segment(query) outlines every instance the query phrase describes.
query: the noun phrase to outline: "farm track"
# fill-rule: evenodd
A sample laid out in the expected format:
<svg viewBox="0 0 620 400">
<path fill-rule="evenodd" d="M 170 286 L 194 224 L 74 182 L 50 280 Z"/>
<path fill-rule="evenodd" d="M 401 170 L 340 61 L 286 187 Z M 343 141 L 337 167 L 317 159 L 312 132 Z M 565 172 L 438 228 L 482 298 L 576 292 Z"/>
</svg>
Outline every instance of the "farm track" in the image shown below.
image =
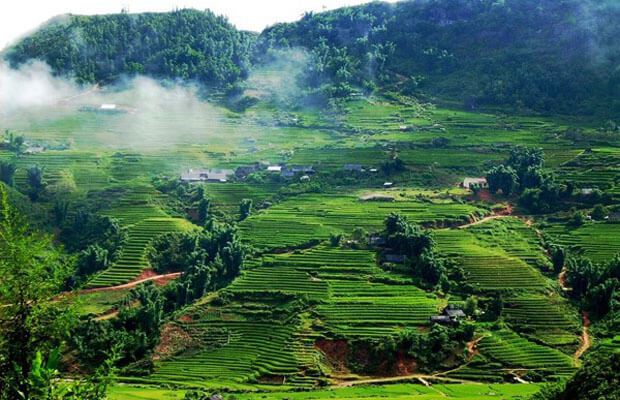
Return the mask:
<svg viewBox="0 0 620 400">
<path fill-rule="evenodd" d="M 585 310 L 582 314 L 583 322 L 583 326 L 582 335 L 580 340 L 581 344 L 573 356 L 576 364 L 582 356 L 591 346 L 591 338 L 589 332 L 590 321 L 588 313 Z"/>
<path fill-rule="evenodd" d="M 113 291 L 119 290 L 130 289 L 135 287 L 143 283 L 151 281 L 160 282 L 164 283 L 170 280 L 177 279 L 181 274 L 180 272 L 167 274 L 156 275 L 141 279 L 136 280 L 128 283 L 116 286 L 103 287 L 97 288 L 87 289 L 80 291 L 80 294 L 85 294 L 98 292 Z"/>
</svg>

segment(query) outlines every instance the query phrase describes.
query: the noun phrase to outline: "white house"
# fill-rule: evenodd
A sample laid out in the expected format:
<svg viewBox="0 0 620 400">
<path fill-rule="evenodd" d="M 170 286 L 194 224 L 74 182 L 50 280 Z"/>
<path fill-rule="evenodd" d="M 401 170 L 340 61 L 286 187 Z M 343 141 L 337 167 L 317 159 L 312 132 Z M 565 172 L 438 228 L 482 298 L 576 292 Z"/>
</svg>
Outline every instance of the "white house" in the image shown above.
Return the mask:
<svg viewBox="0 0 620 400">
<path fill-rule="evenodd" d="M 478 178 L 466 177 L 462 183 L 462 187 L 468 189 L 472 189 L 473 187 L 486 188 L 488 187 L 487 179 L 482 177 Z"/>
</svg>

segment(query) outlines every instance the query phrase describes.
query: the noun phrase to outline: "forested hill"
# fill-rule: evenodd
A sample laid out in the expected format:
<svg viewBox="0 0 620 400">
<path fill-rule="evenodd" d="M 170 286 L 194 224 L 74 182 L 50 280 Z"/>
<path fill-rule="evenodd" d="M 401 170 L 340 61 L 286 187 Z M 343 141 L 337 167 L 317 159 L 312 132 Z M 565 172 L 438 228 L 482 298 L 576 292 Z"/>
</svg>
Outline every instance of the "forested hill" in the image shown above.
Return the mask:
<svg viewBox="0 0 620 400">
<path fill-rule="evenodd" d="M 118 14 L 99 16 L 73 16 L 59 17 L 9 50 L 6 56 L 14 67 L 31 59 L 41 59 L 48 63 L 56 73 L 73 76 L 80 82 L 110 82 L 123 75 L 139 73 L 157 77 L 196 80 L 209 85 L 224 86 L 245 78 L 250 67 L 250 53 L 255 34 L 239 31 L 224 18 L 216 15 L 209 11 L 181 10 L 168 13 Z"/>
<path fill-rule="evenodd" d="M 296 23 L 276 25 L 262 32 L 259 48 L 279 46 L 301 46 L 312 51 L 314 64 L 309 81 L 311 85 L 320 86 L 331 80 L 335 85 L 328 88 L 335 94 L 347 94 L 352 86 L 373 89 L 375 85 L 399 83 L 400 88 L 408 92 L 424 92 L 465 102 L 470 108 L 479 105 L 506 105 L 538 110 L 572 113 L 590 112 L 598 108 L 620 111 L 620 51 L 618 39 L 620 35 L 620 7 L 618 1 L 570 0 L 422 0 L 401 2 L 394 4 L 374 3 L 317 14 L 308 14 Z"/>
<path fill-rule="evenodd" d="M 222 87 L 230 86 L 244 79 L 253 64 L 268 60 L 269 49 L 294 47 L 306 49 L 312 57 L 301 82 L 308 92 L 337 97 L 346 97 L 356 90 L 371 92 L 381 87 L 419 96 L 430 96 L 457 101 L 471 110 L 481 106 L 507 106 L 513 109 L 576 114 L 593 113 L 620 114 L 620 16 L 620 3 L 616 0 L 410 0 L 392 4 L 377 2 L 316 14 L 307 14 L 297 22 L 272 26 L 259 35 L 237 30 L 223 18 L 206 11 L 182 10 L 169 13 L 121 14 L 102 16 L 72 16 L 61 18 L 21 41 L 5 55 L 14 67 L 35 57 L 46 61 L 56 73 L 75 76 L 81 82 L 108 82 L 126 74 L 143 73 L 154 77 L 187 79 Z"/>
</svg>

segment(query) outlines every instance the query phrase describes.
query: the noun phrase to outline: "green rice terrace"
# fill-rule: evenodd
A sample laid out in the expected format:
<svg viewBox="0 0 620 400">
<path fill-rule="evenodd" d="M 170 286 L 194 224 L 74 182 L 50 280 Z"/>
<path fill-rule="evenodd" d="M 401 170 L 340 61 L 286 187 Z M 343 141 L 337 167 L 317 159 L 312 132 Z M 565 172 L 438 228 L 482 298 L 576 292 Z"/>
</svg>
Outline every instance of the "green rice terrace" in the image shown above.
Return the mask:
<svg viewBox="0 0 620 400">
<path fill-rule="evenodd" d="M 501 393 L 511 398 L 538 390 L 535 384 L 524 385 L 535 375 L 551 381 L 569 378 L 580 364 L 574 355 L 584 343 L 581 315 L 559 286 L 548 248 L 548 238 L 596 262 L 604 262 L 620 251 L 618 224 L 611 221 L 588 221 L 577 228 L 563 222 L 561 213 L 550 220 L 518 207 L 512 200 L 457 187 L 465 176 L 478 176 L 507 158 L 513 145 L 541 146 L 549 160 L 548 169 L 574 181 L 579 188 L 594 187 L 616 194 L 615 147 L 600 148 L 588 153 L 575 149 L 566 139 L 553 135 L 563 124 L 557 121 L 467 113 L 375 98 L 348 103 L 340 120 L 325 116 L 305 126 L 314 116 L 307 113 L 296 128 L 279 127 L 272 109 L 263 105 L 239 114 L 217 109 L 217 127 L 229 133 L 207 138 L 197 132 L 212 120 L 198 120 L 164 150 L 156 139 L 144 147 L 114 139 L 115 150 L 104 144 L 108 136 L 123 135 L 122 122 L 131 116 L 88 115 L 68 112 L 57 118 L 46 116 L 35 123 L 4 122 L 29 140 L 70 143 L 70 150 L 48 150 L 32 154 L 0 153 L 2 159 L 16 162 L 15 188 L 26 192 L 29 185 L 28 166 L 41 165 L 49 191 L 63 192 L 66 199 L 91 203 L 99 215 L 116 218 L 126 235 L 115 261 L 89 277 L 83 288 L 103 290 L 79 295 L 82 314 L 107 315 L 119 308 L 137 279 L 159 280 L 149 261 L 154 240 L 162 235 L 187 234 L 200 231 L 193 195 L 198 187 L 210 203 L 209 213 L 221 221 L 238 221 L 236 231 L 244 244 L 253 248 L 239 276 L 226 286 L 179 310 L 161 327 L 161 339 L 150 355 L 154 367 L 146 374 L 121 373 L 112 398 L 171 398 L 182 393 L 156 387 L 265 392 L 260 398 L 297 398 L 295 393 L 278 394 L 290 390 L 311 390 L 326 385 L 428 381 L 438 383 L 431 388 L 407 383 L 309 393 L 300 398 L 365 398 L 377 392 L 395 398 L 494 398 Z M 430 371 L 418 367 L 413 357 L 396 352 L 397 362 L 368 370 L 372 347 L 390 338 L 424 335 L 434 329 L 432 320 L 451 304 L 461 308 L 475 296 L 481 311 L 490 314 L 492 298 L 500 296 L 504 307 L 499 318 L 478 314 L 465 317 L 476 329 L 469 341 L 454 349 L 457 358 Z M 461 276 L 451 289 L 432 290 L 398 258 L 374 238 L 382 234 L 387 216 L 397 214 L 431 231 L 437 256 L 446 261 L 446 276 Z M 256 166 L 252 180 L 240 175 L 222 183 L 177 184 L 178 177 L 189 168 L 235 168 L 253 163 L 312 166 L 312 175 L 283 178 Z M 386 173 L 381 166 L 396 154 L 405 169 Z M 251 199 L 255 208 L 243 219 L 239 206 L 246 199 Z M 428 144 L 439 135 L 448 139 L 449 145 L 435 148 Z M 148 126 L 155 130 L 166 129 L 153 119 Z M 114 286 L 125 287 L 115 295 L 105 295 Z M 176 124 L 176 119 L 161 121 L 161 125 Z M 520 384 L 498 384 L 515 378 Z M 455 329 L 451 322 L 442 329 Z"/>
<path fill-rule="evenodd" d="M 0 162 L 13 167 L 7 196 L 66 253 L 76 272 L 62 283 L 81 320 L 67 346 L 82 349 L 73 362 L 91 370 L 111 348 L 122 350 L 110 399 L 181 399 L 193 390 L 225 393 L 224 399 L 527 399 L 547 383 L 565 383 L 586 361 L 593 348 L 614 354 L 620 347 L 612 316 L 620 238 L 620 134 L 603 132 L 595 117 L 548 117 L 489 109 L 472 111 L 450 102 L 433 104 L 389 91 L 354 96 L 330 105 L 288 106 L 260 97 L 241 109 L 228 105 L 217 95 L 206 97 L 189 87 L 161 86 L 150 80 L 120 91 L 100 87 L 50 106 L 12 113 L 0 121 L 7 135 L 0 148 Z M 279 71 L 262 71 L 260 77 L 271 76 Z"/>
</svg>

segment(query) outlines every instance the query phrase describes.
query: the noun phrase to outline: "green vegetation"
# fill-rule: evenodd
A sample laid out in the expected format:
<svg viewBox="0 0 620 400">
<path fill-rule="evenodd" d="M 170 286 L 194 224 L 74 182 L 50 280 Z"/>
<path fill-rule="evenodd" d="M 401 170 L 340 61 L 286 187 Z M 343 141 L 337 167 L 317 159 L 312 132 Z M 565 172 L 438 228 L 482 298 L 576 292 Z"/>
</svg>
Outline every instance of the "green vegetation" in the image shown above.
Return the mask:
<svg viewBox="0 0 620 400">
<path fill-rule="evenodd" d="M 19 209 L 27 219 L 10 222 L 14 212 L 0 216 L 0 266 L 7 281 L 0 282 L 0 368 L 7 399 L 15 398 L 15 386 L 31 392 L 24 398 L 103 399 L 114 371 L 120 384 L 111 390 L 111 398 L 208 398 L 217 391 L 227 398 L 421 398 L 526 398 L 543 388 L 539 396 L 611 395 L 612 367 L 598 365 L 603 350 L 614 366 L 619 330 L 619 294 L 620 131 L 613 112 L 617 109 L 616 9 L 611 2 L 585 2 L 436 0 L 432 2 L 375 3 L 304 16 L 299 22 L 275 25 L 259 35 L 238 32 L 223 18 L 192 10 L 155 14 L 64 17 L 23 40 L 3 55 L 17 67 L 36 69 L 29 60 L 36 55 L 49 63 L 55 74 L 98 85 L 60 92 L 45 106 L 0 109 L 5 136 L 0 145 L 0 183 L 4 194 L 0 211 Z M 61 391 L 43 398 L 35 391 Z"/>
<path fill-rule="evenodd" d="M 53 20 L 46 26 L 17 44 L 6 56 L 15 67 L 32 59 L 41 59 L 47 62 L 56 73 L 73 76 L 81 83 L 109 82 L 119 79 L 122 75 L 145 74 L 160 78 L 194 79 L 215 86 L 225 86 L 247 76 L 253 35 L 245 32 L 239 32 L 222 17 L 218 17 L 209 11 L 181 10 L 169 13 L 152 13 L 133 15 L 126 13 L 101 16 L 70 16 L 66 19 Z M 206 54 L 219 54 L 215 58 Z"/>
</svg>

